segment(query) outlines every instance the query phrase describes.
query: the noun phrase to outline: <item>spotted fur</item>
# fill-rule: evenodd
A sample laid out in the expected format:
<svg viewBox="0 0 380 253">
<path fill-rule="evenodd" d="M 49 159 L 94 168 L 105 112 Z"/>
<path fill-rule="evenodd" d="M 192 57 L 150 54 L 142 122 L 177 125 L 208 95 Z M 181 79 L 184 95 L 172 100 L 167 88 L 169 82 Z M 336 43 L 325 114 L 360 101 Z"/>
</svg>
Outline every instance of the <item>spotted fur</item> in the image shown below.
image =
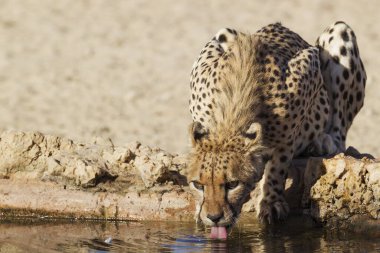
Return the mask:
<svg viewBox="0 0 380 253">
<path fill-rule="evenodd" d="M 199 194 L 199 206 L 196 216 L 208 226 L 231 226 L 235 222 L 248 195 L 256 187 L 260 187 L 261 195 L 257 203 L 257 212 L 259 217 L 270 222 L 275 218 L 285 218 L 289 211 L 288 205 L 284 199 L 284 185 L 290 163 L 295 156 L 304 155 L 325 155 L 344 151 L 347 132 L 355 116 L 363 105 L 366 76 L 354 34 L 351 28 L 343 22 L 337 22 L 324 31 L 317 41 L 316 46 L 311 46 L 297 34 L 277 23 L 266 26 L 253 34 L 246 34 L 230 29 L 222 29 L 202 50 L 192 69 L 190 84 L 191 91 L 190 110 L 194 122 L 190 128 L 192 143 L 188 179 Z"/>
</svg>

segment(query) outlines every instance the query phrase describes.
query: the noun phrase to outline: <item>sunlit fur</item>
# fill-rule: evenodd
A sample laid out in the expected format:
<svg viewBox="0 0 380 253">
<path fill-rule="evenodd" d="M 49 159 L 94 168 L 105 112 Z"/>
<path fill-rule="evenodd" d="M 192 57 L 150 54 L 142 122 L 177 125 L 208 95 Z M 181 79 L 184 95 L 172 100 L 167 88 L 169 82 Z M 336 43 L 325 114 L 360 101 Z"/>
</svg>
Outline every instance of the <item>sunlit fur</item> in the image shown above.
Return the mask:
<svg viewBox="0 0 380 253">
<path fill-rule="evenodd" d="M 188 178 L 189 182 L 194 181 L 204 185 L 203 191 L 195 189 L 199 194 L 199 205 L 196 217 L 208 225 L 229 226 L 234 224 L 248 195 L 263 175 L 265 160 L 270 152 L 262 143 L 261 123 L 255 122 L 256 115 L 260 112 L 260 84 L 261 78 L 259 68 L 257 52 L 261 45 L 259 40 L 252 36 L 241 34 L 236 39 L 228 44 L 228 51 L 224 52 L 223 58 L 225 62 L 223 74 L 220 81 L 215 101 L 214 116 L 208 129 L 204 129 L 202 138 L 195 138 L 197 129 L 195 123 L 190 126 L 190 134 L 192 138 L 192 149 L 189 159 Z M 223 218 L 216 224 L 206 216 L 218 214 L 223 211 Z M 239 185 L 234 189 L 227 189 L 226 184 L 232 181 L 239 181 Z"/>
<path fill-rule="evenodd" d="M 262 46 L 261 42 L 253 36 L 240 33 L 235 40 L 229 43 L 229 50 L 224 53 L 225 64 L 224 69 L 221 73 L 221 80 L 218 84 L 215 100 L 214 118 L 211 123 L 210 128 L 217 136 L 214 136 L 223 140 L 245 131 L 255 119 L 260 110 L 262 87 L 263 74 L 260 70 L 259 56 L 257 54 Z"/>
</svg>

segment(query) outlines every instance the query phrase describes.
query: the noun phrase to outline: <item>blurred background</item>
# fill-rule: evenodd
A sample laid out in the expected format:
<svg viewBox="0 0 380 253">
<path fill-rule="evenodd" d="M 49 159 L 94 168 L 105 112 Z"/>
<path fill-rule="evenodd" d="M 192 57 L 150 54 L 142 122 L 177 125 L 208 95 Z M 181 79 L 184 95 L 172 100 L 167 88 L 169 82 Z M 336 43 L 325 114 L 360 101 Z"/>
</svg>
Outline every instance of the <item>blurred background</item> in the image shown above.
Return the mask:
<svg viewBox="0 0 380 253">
<path fill-rule="evenodd" d="M 187 128 L 191 120 L 188 110 L 189 86 L 189 76 L 193 62 L 204 45 L 220 28 L 229 27 L 252 33 L 268 23 L 280 21 L 312 44 L 326 27 L 338 20 L 346 21 L 354 30 L 358 39 L 360 52 L 368 75 L 365 104 L 349 133 L 347 145 L 353 145 L 361 151 L 379 155 L 380 117 L 379 85 L 380 71 L 375 67 L 380 65 L 380 50 L 378 16 L 380 2 L 372 0 L 358 1 L 335 0 L 285 1 L 268 0 L 264 1 L 194 0 L 127 1 L 115 0 L 0 0 L 0 131 L 11 129 L 40 131 L 44 133 L 64 136 L 81 141 L 89 140 L 94 136 L 110 137 L 118 145 L 137 140 L 145 144 L 157 146 L 172 152 L 182 153 L 188 149 Z"/>
</svg>

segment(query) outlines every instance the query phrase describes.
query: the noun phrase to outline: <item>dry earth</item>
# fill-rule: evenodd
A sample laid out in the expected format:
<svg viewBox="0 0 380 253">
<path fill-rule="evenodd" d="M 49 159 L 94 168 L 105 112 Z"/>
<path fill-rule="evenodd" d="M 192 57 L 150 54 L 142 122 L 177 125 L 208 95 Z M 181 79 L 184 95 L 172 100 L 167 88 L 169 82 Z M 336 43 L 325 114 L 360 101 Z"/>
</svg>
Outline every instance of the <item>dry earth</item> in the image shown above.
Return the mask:
<svg viewBox="0 0 380 253">
<path fill-rule="evenodd" d="M 77 140 L 87 140 L 94 136 L 111 137 L 114 142 L 119 145 L 136 140 L 148 145 L 161 147 L 171 152 L 182 153 L 187 149 L 187 129 L 190 119 L 187 107 L 189 94 L 188 81 L 191 67 L 201 48 L 220 28 L 230 27 L 251 33 L 271 22 L 280 21 L 304 37 L 312 44 L 324 28 L 337 20 L 344 20 L 355 30 L 368 77 L 365 106 L 355 121 L 348 138 L 348 144 L 376 156 L 380 154 L 379 140 L 380 110 L 379 102 L 380 90 L 377 83 L 380 79 L 380 73 L 375 66 L 380 66 L 379 52 L 380 48 L 378 17 L 380 2 L 371 0 L 357 1 L 336 0 L 246 1 L 238 0 L 233 2 L 225 0 L 195 1 L 162 0 L 158 1 L 86 0 L 42 1 L 24 0 L 0 0 L 0 131 L 8 129 L 30 130 L 73 138 Z"/>
</svg>

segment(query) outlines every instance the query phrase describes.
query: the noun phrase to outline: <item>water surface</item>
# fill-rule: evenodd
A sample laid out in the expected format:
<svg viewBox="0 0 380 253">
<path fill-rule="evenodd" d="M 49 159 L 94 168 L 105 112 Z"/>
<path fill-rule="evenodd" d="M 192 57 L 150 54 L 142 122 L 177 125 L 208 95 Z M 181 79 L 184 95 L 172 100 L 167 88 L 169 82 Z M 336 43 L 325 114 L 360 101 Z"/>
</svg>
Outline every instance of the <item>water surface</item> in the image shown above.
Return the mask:
<svg viewBox="0 0 380 253">
<path fill-rule="evenodd" d="M 96 253 L 109 252 L 174 252 L 178 253 L 193 252 L 380 252 L 380 239 L 370 238 L 351 234 L 344 231 L 331 231 L 321 228 L 305 217 L 290 217 L 286 222 L 270 227 L 264 226 L 249 218 L 243 217 L 226 240 L 211 240 L 207 237 L 210 232 L 192 222 L 88 222 L 53 220 L 0 220 L 0 252 L 92 252 Z"/>
</svg>

